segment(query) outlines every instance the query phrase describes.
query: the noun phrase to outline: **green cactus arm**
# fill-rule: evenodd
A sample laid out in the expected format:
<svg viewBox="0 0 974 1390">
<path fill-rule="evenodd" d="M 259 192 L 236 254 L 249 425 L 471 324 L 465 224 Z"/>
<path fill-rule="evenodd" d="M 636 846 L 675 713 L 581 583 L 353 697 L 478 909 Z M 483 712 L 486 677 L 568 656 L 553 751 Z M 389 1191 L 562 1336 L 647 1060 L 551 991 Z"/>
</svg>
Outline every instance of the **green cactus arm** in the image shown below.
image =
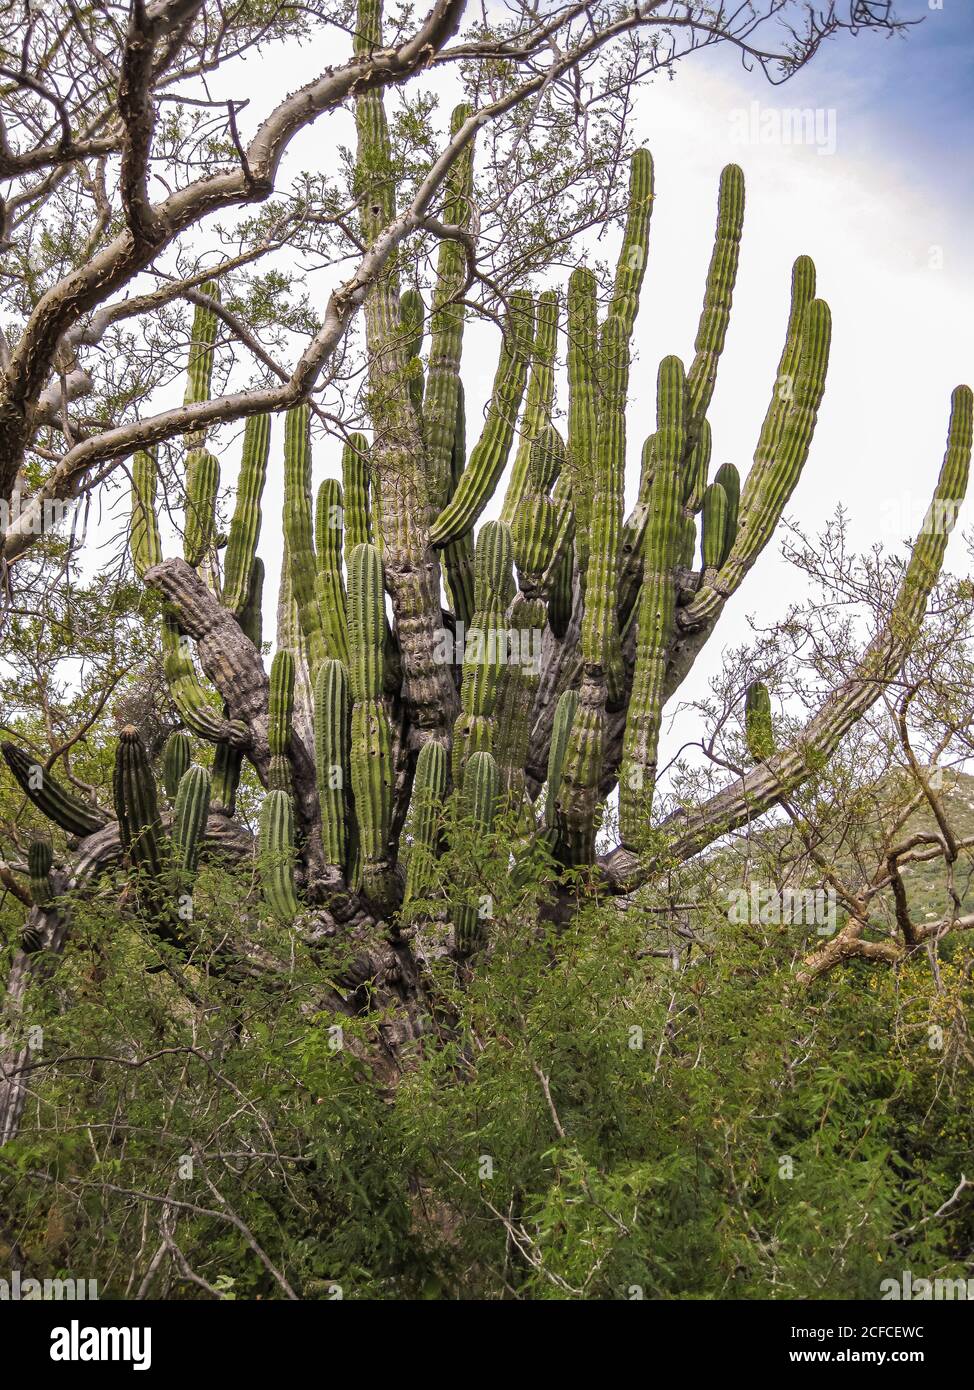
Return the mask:
<svg viewBox="0 0 974 1390">
<path fill-rule="evenodd" d="M 210 779 L 207 771 L 198 765 L 191 765 L 180 779 L 175 802 L 172 829 L 172 851 L 174 866 L 180 883 L 191 882 L 196 870 L 209 811 L 211 792 Z"/>
<path fill-rule="evenodd" d="M 762 433 L 752 468 L 742 491 L 736 534 L 728 555 L 712 583 L 703 586 L 692 603 L 683 611 L 682 622 L 688 627 L 708 621 L 719 611 L 728 597 L 734 593 L 770 538 L 799 479 L 808 454 L 825 383 L 831 334 L 831 316 L 825 301 L 813 300 L 806 310 L 802 335 L 802 348 L 795 375 L 793 395 L 779 427 Z"/>
<path fill-rule="evenodd" d="M 316 779 L 321 816 L 322 836 L 325 862 L 342 870 L 346 867 L 348 855 L 348 793 L 350 789 L 350 717 L 351 707 L 347 669 L 339 660 L 331 658 L 323 661 L 317 673 L 314 695 L 314 724 Z"/>
<path fill-rule="evenodd" d="M 256 415 L 248 418 L 245 428 L 241 463 L 224 562 L 223 604 L 239 619 L 247 604 L 262 521 L 261 500 L 265 483 L 270 441 L 270 416 Z"/>
<path fill-rule="evenodd" d="M 429 739 L 421 748 L 417 760 L 410 802 L 407 830 L 411 842 L 406 863 L 406 876 L 403 906 L 427 895 L 432 885 L 437 846 L 444 803 L 447 790 L 447 754 L 442 744 Z"/>
<path fill-rule="evenodd" d="M 513 562 L 513 542 L 509 526 L 499 521 L 490 521 L 483 526 L 477 538 L 475 556 L 475 613 L 465 641 L 460 703 L 465 714 L 487 717 L 493 714 L 500 688 L 500 678 L 506 659 L 507 630 L 504 616 L 511 579 Z"/>
<path fill-rule="evenodd" d="M 356 699 L 351 714 L 350 769 L 364 892 L 380 912 L 388 911 L 393 905 L 395 890 L 390 841 L 393 789 L 392 745 L 389 719 L 383 702 L 377 698 Z"/>
<path fill-rule="evenodd" d="M 244 746 L 249 740 L 249 733 L 244 725 L 236 721 L 230 721 L 221 715 L 216 693 L 201 684 L 191 653 L 189 639 L 182 635 L 174 618 L 167 614 L 163 616 L 162 633 L 163 667 L 171 698 L 182 723 L 194 734 L 211 742 L 227 740 L 237 746 Z"/>
<path fill-rule="evenodd" d="M 442 547 L 461 536 L 473 526 L 490 500 L 506 465 L 512 442 L 524 388 L 530 356 L 534 314 L 532 297 L 527 291 L 515 291 L 512 296 L 491 397 L 483 430 L 452 497 L 430 528 L 430 539 L 433 546 Z"/>
<path fill-rule="evenodd" d="M 650 224 L 654 201 L 654 167 L 651 153 L 645 149 L 637 149 L 631 159 L 627 217 L 615 277 L 608 317 L 617 316 L 623 321 L 626 340 L 631 337 L 639 305 L 639 299 L 648 259 Z"/>
<path fill-rule="evenodd" d="M 663 706 L 667 656 L 675 621 L 675 574 L 682 539 L 680 466 L 686 447 L 687 414 L 686 387 L 683 365 L 677 357 L 664 358 L 658 373 L 655 466 L 650 492 L 649 516 L 644 543 L 643 579 L 638 614 L 635 667 L 625 728 L 619 786 L 619 821 L 621 841 L 628 846 L 637 843 L 643 825 L 649 822 L 656 775 L 657 749 Z"/>
<path fill-rule="evenodd" d="M 53 858 L 51 845 L 45 840 L 33 840 L 28 848 L 28 867 L 32 902 L 35 907 L 43 907 L 50 903 L 54 895 L 50 877 Z"/>
<path fill-rule="evenodd" d="M 727 494 L 718 482 L 708 485 L 704 498 L 701 538 L 701 557 L 704 574 L 708 575 L 716 571 L 720 564 L 725 544 L 729 504 Z"/>
<path fill-rule="evenodd" d="M 567 359 L 569 394 L 566 472 L 571 494 L 575 523 L 575 549 L 580 576 L 585 576 L 588 568 L 590 518 L 597 443 L 599 401 L 598 374 L 598 321 L 597 288 L 594 274 L 585 267 L 574 269 L 569 279 L 567 325 Z"/>
<path fill-rule="evenodd" d="M 775 746 L 770 695 L 764 683 L 760 681 L 753 681 L 748 686 L 745 699 L 745 734 L 747 747 L 751 757 L 755 763 L 764 762 L 774 754 Z"/>
<path fill-rule="evenodd" d="M 525 788 L 525 775 L 535 699 L 540 682 L 541 641 L 546 620 L 546 607 L 544 601 L 517 595 L 507 615 L 512 642 L 507 665 L 502 675 L 501 691 L 494 717 L 494 753 L 502 788 L 510 805 L 516 808 L 522 804 Z"/>
<path fill-rule="evenodd" d="M 587 671 L 604 679 L 610 704 L 617 705 L 622 701 L 624 677 L 618 619 L 618 606 L 623 515 L 626 440 L 625 411 L 629 366 L 629 353 L 625 322 L 620 315 L 611 315 L 604 326 L 600 356 L 602 397 L 593 480 L 589 533 L 590 562 L 581 632 L 581 650 Z"/>
<path fill-rule="evenodd" d="M 161 870 L 159 837 L 160 827 L 156 787 L 145 746 L 139 733 L 133 726 L 126 726 L 119 734 L 113 779 L 113 796 L 121 843 L 134 867 L 144 869 L 152 879 L 158 877 Z"/>
<path fill-rule="evenodd" d="M 557 820 L 559 857 L 570 866 L 589 863 L 594 860 L 599 796 L 599 785 L 603 767 L 606 729 L 604 688 L 601 682 L 585 674 L 579 691 L 578 703 L 569 733 L 563 761 Z"/>
<path fill-rule="evenodd" d="M 183 543 L 184 557 L 195 568 L 212 556 L 216 526 L 216 501 L 219 489 L 220 474 L 219 463 L 213 454 L 201 449 L 193 449 L 186 458 L 187 493 Z"/>
<path fill-rule="evenodd" d="M 474 554 L 473 533 L 471 529 L 444 547 L 442 554 L 443 580 L 448 602 L 457 620 L 469 628 L 474 611 L 474 580 L 473 576 Z M 466 461 L 465 430 L 465 404 L 463 387 L 461 382 L 457 394 L 457 409 L 452 456 L 452 485 L 454 489 L 464 469 Z"/>
<path fill-rule="evenodd" d="M 528 476 L 533 445 L 540 432 L 550 426 L 554 397 L 555 372 L 554 367 L 557 343 L 558 317 L 558 297 L 555 291 L 545 291 L 538 297 L 537 322 L 519 444 L 499 519 L 510 525 L 514 524 L 520 503 L 528 487 Z"/>
<path fill-rule="evenodd" d="M 687 376 L 689 407 L 687 439 L 689 447 L 693 446 L 712 399 L 720 356 L 724 348 L 738 266 L 745 202 L 744 176 L 738 165 L 728 164 L 721 173 L 715 241 L 707 276 L 704 302 L 695 342 L 695 355 Z"/>
<path fill-rule="evenodd" d="M 546 827 L 550 830 L 556 830 L 558 822 L 558 803 L 569 736 L 577 711 L 579 694 L 571 688 L 562 692 L 557 703 L 552 728 L 548 759 L 544 817 Z"/>
<path fill-rule="evenodd" d="M 148 569 L 161 562 L 162 552 L 155 506 L 157 490 L 157 463 L 155 450 L 138 452 L 133 456 L 132 471 L 131 508 L 129 527 L 129 547 L 134 569 L 139 578 L 143 578 Z"/>
<path fill-rule="evenodd" d="M 465 312 L 457 297 L 463 287 L 467 272 L 465 248 L 457 239 L 443 238 L 439 245 L 431 319 L 431 337 L 424 405 L 424 427 L 428 465 L 431 479 L 430 494 L 432 504 L 438 511 L 445 505 L 456 482 L 452 475 L 455 418 L 460 402 L 460 368 Z M 472 219 L 473 166 L 474 145 L 472 140 L 456 161 L 448 177 L 444 215 L 448 223 L 467 231 Z M 470 106 L 462 104 L 452 112 L 450 132 L 453 139 L 471 114 Z"/>
<path fill-rule="evenodd" d="M 529 464 L 520 503 L 512 526 L 519 586 L 527 598 L 547 598 L 549 585 L 546 578 L 554 556 L 562 524 L 568 522 L 560 507 L 548 494 L 560 476 L 565 456 L 564 445 L 557 431 L 547 425 L 538 432 L 531 446 Z"/>
<path fill-rule="evenodd" d="M 359 545 L 352 551 L 349 560 L 347 606 L 349 657 L 349 673 L 353 700 L 379 699 L 383 691 L 385 634 L 386 630 L 382 561 L 377 548 L 372 545 Z"/>
<path fill-rule="evenodd" d="M 258 858 L 264 901 L 271 914 L 283 923 L 291 923 L 299 911 L 299 904 L 295 890 L 294 873 L 294 836 L 292 800 L 290 794 L 283 790 L 269 790 L 263 799 L 260 816 Z"/>
<path fill-rule="evenodd" d="M 718 469 L 715 480 L 723 489 L 727 499 L 727 507 L 724 544 L 719 562 L 721 566 L 726 560 L 732 547 L 737 531 L 741 487 L 739 474 L 735 464 L 725 463 Z"/>
<path fill-rule="evenodd" d="M 319 489 L 316 508 L 317 573 L 315 587 L 321 624 L 323 645 L 326 655 L 348 663 L 348 647 L 345 586 L 342 571 L 342 544 L 344 513 L 342 487 L 335 479 L 325 479 Z"/>
<path fill-rule="evenodd" d="M 712 435 L 710 423 L 704 418 L 700 424 L 686 464 L 683 491 L 683 503 L 685 512 L 692 516 L 701 510 L 709 478 L 709 470 L 712 452 Z"/>
<path fill-rule="evenodd" d="M 292 733 L 295 669 L 294 657 L 289 650 L 278 650 L 272 660 L 269 688 L 268 723 L 268 746 L 272 756 L 286 756 L 289 750 Z"/>
<path fill-rule="evenodd" d="M 372 540 L 370 506 L 370 475 L 369 446 L 365 436 L 360 433 L 351 433 L 342 450 L 342 482 L 344 505 L 344 551 L 346 563 L 352 550 L 357 544 L 369 544 Z"/>
<path fill-rule="evenodd" d="M 462 793 L 461 810 L 464 819 L 477 835 L 486 835 L 492 827 L 497 805 L 499 781 L 495 760 L 489 752 L 475 752 L 469 759 Z M 484 931 L 478 905 L 470 901 L 473 884 L 466 884 L 465 900 L 458 904 L 452 913 L 457 951 L 464 957 L 470 954 L 483 942 Z"/>
<path fill-rule="evenodd" d="M 177 730 L 170 735 L 164 746 L 161 758 L 162 781 L 165 792 L 170 802 L 175 801 L 180 781 L 192 762 L 192 741 L 185 731 Z"/>
<path fill-rule="evenodd" d="M 560 640 L 564 638 L 568 630 L 573 610 L 573 586 L 575 559 L 574 543 L 570 541 L 562 551 L 551 576 L 548 600 L 548 622 L 554 636 Z"/>
<path fill-rule="evenodd" d="M 423 367 L 420 355 L 422 350 L 425 322 L 425 306 L 418 290 L 410 288 L 403 293 L 400 299 L 401 328 L 406 338 L 405 354 L 406 362 L 405 370 L 408 389 L 417 418 L 422 418 L 425 390 Z"/>
<path fill-rule="evenodd" d="M 217 317 L 213 309 L 204 304 L 196 304 L 194 312 L 187 366 L 184 405 L 190 405 L 202 403 L 210 399 L 218 323 Z M 191 450 L 202 446 L 205 438 L 205 430 L 187 432 L 184 438 L 186 449 Z M 200 286 L 200 293 L 216 303 L 220 301 L 219 283 L 210 281 Z"/>
<path fill-rule="evenodd" d="M 315 587 L 317 568 L 312 530 L 310 433 L 308 406 L 303 404 L 288 411 L 285 424 L 285 478 L 284 531 L 290 562 L 289 574 L 301 629 L 307 649 L 312 681 L 322 658 L 326 655 L 322 622 Z"/>
<path fill-rule="evenodd" d="M 953 394 L 947 447 L 927 523 L 918 537 L 892 605 L 889 622 L 884 623 L 847 679 L 834 691 L 793 740 L 769 760 L 740 777 L 691 814 L 680 813 L 680 822 L 666 848 L 667 856 L 682 863 L 718 838 L 761 816 L 807 778 L 809 767 L 822 766 L 844 737 L 896 677 L 916 637 L 941 566 L 947 543 L 968 486 L 971 455 L 974 398 L 969 387 L 959 386 Z M 627 867 L 632 857 L 621 853 L 618 866 L 607 861 L 606 868 L 618 886 L 632 887 L 634 880 Z"/>
<path fill-rule="evenodd" d="M 211 802 L 215 810 L 221 810 L 231 819 L 235 813 L 237 791 L 238 791 L 243 759 L 242 752 L 225 741 L 221 741 L 215 745 L 211 784 Z"/>
<path fill-rule="evenodd" d="M 83 838 L 103 828 L 108 822 L 108 818 L 95 808 L 85 803 L 64 788 L 54 775 L 24 749 L 10 742 L 4 742 L 0 747 L 5 761 L 21 789 L 40 812 L 71 835 Z"/>
</svg>

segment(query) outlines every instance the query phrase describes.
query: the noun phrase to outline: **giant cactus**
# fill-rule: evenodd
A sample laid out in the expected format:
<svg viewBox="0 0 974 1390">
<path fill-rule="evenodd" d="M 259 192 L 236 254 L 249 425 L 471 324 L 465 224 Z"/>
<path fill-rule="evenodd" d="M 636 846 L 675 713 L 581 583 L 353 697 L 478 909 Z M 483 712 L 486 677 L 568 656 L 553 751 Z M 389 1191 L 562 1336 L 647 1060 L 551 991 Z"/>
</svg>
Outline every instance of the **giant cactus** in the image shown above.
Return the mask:
<svg viewBox="0 0 974 1390">
<path fill-rule="evenodd" d="M 309 924 L 368 938 L 374 977 L 394 949 L 401 996 L 419 972 L 406 929 L 428 912 L 445 934 L 452 914 L 454 956 L 471 960 L 489 933 L 471 863 L 444 877 L 437 860 L 451 853 L 451 824 L 484 841 L 503 823 L 515 827 L 511 863 L 521 867 L 538 847 L 567 897 L 578 870 L 599 866 L 598 831 L 617 791 L 622 860 L 675 831 L 654 806 L 664 712 L 738 587 L 774 533 L 808 457 L 828 364 L 831 321 L 807 256 L 795 261 L 784 346 L 751 468 L 743 481 L 731 462 L 710 473 L 717 440 L 707 417 L 730 321 L 744 212 L 743 174 L 732 164 L 721 175 L 715 234 L 691 361 L 668 355 L 658 367 L 656 424 L 645 444 L 634 510 L 622 515 L 633 339 L 648 254 L 654 166 L 645 150 L 633 156 L 623 241 L 611 283 L 584 265 L 539 293 L 507 289 L 499 360 L 481 431 L 469 454 L 461 369 L 470 242 L 476 230 L 472 110 L 458 106 L 449 129 L 470 137 L 420 235 L 440 236 L 430 276 L 394 255 L 364 295 L 368 422 L 364 431 L 311 447 L 312 407 L 305 398 L 276 419 L 254 413 L 247 422 L 222 575 L 214 508 L 221 463 L 219 438 L 186 437 L 185 559 L 163 559 L 156 516 L 156 458 L 148 451 L 133 458 L 130 551 L 135 573 L 162 596 L 161 644 L 170 697 L 183 727 L 168 744 L 160 766 L 171 809 L 160 816 L 147 750 L 133 729 L 120 735 L 114 788 L 118 841 L 133 865 L 158 881 L 168 826 L 177 872 L 191 875 L 204 839 L 233 819 L 243 762 L 264 789 L 255 856 L 264 903 L 275 920 Z M 358 219 L 363 242 L 372 245 L 397 214 L 397 174 L 381 88 L 365 83 L 355 94 Z M 284 465 L 284 539 L 277 654 L 266 672 L 259 625 L 263 494 L 270 452 Z M 862 688 L 875 694 L 918 623 L 943 557 L 943 536 L 920 537 L 895 604 L 895 632 L 870 655 Z M 3 756 L 34 806 L 73 838 L 112 837 L 110 818 L 69 791 L 23 750 L 7 743 Z M 770 779 L 757 813 L 808 773 L 808 751 L 774 747 L 762 686 L 748 690 L 744 724 L 750 756 Z M 971 444 L 971 394 L 957 389 L 937 505 L 956 505 L 964 495 Z M 196 306 L 185 399 L 204 401 L 211 390 L 216 344 L 215 285 Z M 380 0 L 360 0 L 355 53 L 384 53 Z M 867 702 L 860 692 L 826 711 L 832 746 Z M 215 745 L 212 777 L 189 763 L 189 735 Z M 555 388 L 558 361 L 567 363 L 567 416 L 563 439 Z M 750 781 L 739 798 L 754 813 Z"/>
</svg>

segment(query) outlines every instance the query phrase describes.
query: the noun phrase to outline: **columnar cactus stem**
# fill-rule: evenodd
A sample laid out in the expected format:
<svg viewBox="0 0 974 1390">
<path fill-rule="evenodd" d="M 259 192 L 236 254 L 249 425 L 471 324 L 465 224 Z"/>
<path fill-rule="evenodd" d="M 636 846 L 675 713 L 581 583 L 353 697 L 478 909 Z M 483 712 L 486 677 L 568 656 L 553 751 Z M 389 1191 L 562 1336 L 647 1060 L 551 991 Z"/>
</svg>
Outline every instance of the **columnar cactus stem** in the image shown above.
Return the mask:
<svg viewBox="0 0 974 1390">
<path fill-rule="evenodd" d="M 733 463 L 725 463 L 719 468 L 715 477 L 715 482 L 722 487 L 727 499 L 727 507 L 724 545 L 718 564 L 722 565 L 726 560 L 730 552 L 737 533 L 741 486 L 738 470 Z"/>
<path fill-rule="evenodd" d="M 308 652 L 312 681 L 322 658 L 326 655 L 320 611 L 315 590 L 316 563 L 312 527 L 310 434 L 308 406 L 303 403 L 287 413 L 285 427 L 285 483 L 284 528 L 290 563 L 289 573 L 301 627 Z"/>
<path fill-rule="evenodd" d="M 166 795 L 170 802 L 175 801 L 180 781 L 192 762 L 192 742 L 188 734 L 180 730 L 172 733 L 167 740 L 162 752 L 161 766 L 163 785 Z"/>
<path fill-rule="evenodd" d="M 513 536 L 519 585 L 526 598 L 547 597 L 546 576 L 554 555 L 561 519 L 558 507 L 549 495 L 564 465 L 565 447 L 554 427 L 546 426 L 537 433 L 532 444 L 521 497 L 513 525 Z"/>
<path fill-rule="evenodd" d="M 511 606 L 508 617 L 511 640 L 507 666 L 502 675 L 501 691 L 494 717 L 494 751 L 502 789 L 513 807 L 521 806 L 525 789 L 525 774 L 534 702 L 540 681 L 541 642 L 546 619 L 546 607 L 543 601 L 518 595 Z"/>
<path fill-rule="evenodd" d="M 348 438 L 343 448 L 342 461 L 342 481 L 344 504 L 344 556 L 347 563 L 352 550 L 358 545 L 372 543 L 370 504 L 370 478 L 369 447 L 365 436 L 360 433 L 352 433 Z"/>
<path fill-rule="evenodd" d="M 43 907 L 49 904 L 54 896 L 50 876 L 53 859 L 51 844 L 45 840 L 33 840 L 29 847 L 28 854 L 28 866 L 32 901 L 35 907 Z"/>
<path fill-rule="evenodd" d="M 722 486 L 715 482 L 708 486 L 704 497 L 701 539 L 701 556 L 704 579 L 704 583 L 710 583 L 715 575 L 725 550 L 729 509 L 727 496 Z"/>
<path fill-rule="evenodd" d="M 536 331 L 518 449 L 501 513 L 500 519 L 513 526 L 518 513 L 521 500 L 527 490 L 532 446 L 542 430 L 550 427 L 554 396 L 554 363 L 557 344 L 558 314 L 558 297 L 555 291 L 545 291 L 538 298 Z"/>
<path fill-rule="evenodd" d="M 294 703 L 295 671 L 294 659 L 290 651 L 280 649 L 275 655 L 271 664 L 268 716 L 268 744 L 271 757 L 268 784 L 271 790 L 291 791 L 291 780 L 288 756 L 291 740 Z"/>
<path fill-rule="evenodd" d="M 755 763 L 761 763 L 774 755 L 775 747 L 770 696 L 766 686 L 760 681 L 753 681 L 747 688 L 745 702 L 745 733 L 748 750 Z"/>
<path fill-rule="evenodd" d="M 728 164 L 721 174 L 715 242 L 708 272 L 704 302 L 695 343 L 695 356 L 687 376 L 689 404 L 688 445 L 692 449 L 710 404 L 716 380 L 718 361 L 724 347 L 737 271 L 744 212 L 745 194 L 743 173 L 737 165 Z"/>
<path fill-rule="evenodd" d="M 498 773 L 494 759 L 489 752 L 477 752 L 472 755 L 467 766 L 460 810 L 464 819 L 478 836 L 484 836 L 489 832 L 494 820 L 498 791 Z M 457 951 L 462 956 L 468 956 L 482 943 L 484 936 L 483 920 L 479 904 L 468 900 L 462 903 L 454 910 L 453 919 Z"/>
<path fill-rule="evenodd" d="M 512 579 L 513 543 L 509 527 L 503 521 L 486 522 L 477 537 L 475 560 L 475 613 L 465 641 L 461 693 L 461 713 L 454 730 L 453 776 L 458 785 L 462 778 L 465 761 L 471 752 L 492 747 L 490 717 L 494 712 L 500 690 L 500 678 L 507 659 L 507 635 L 504 612 Z"/>
<path fill-rule="evenodd" d="M 341 485 L 335 479 L 326 479 L 319 488 L 316 511 L 317 572 L 315 588 L 321 625 L 323 647 L 327 655 L 344 662 L 348 662 L 348 649 L 345 588 L 342 573 L 343 500 Z"/>
<path fill-rule="evenodd" d="M 134 456 L 132 466 L 132 502 L 129 529 L 129 546 L 134 568 L 140 579 L 144 577 L 146 571 L 163 559 L 155 507 L 157 488 L 157 461 L 154 451 L 138 451 Z"/>
<path fill-rule="evenodd" d="M 191 450 L 186 459 L 187 495 L 183 544 L 184 556 L 188 563 L 196 567 L 211 555 L 216 527 L 215 509 L 220 477 L 219 463 L 213 455 L 204 450 Z"/>
<path fill-rule="evenodd" d="M 190 886 L 195 875 L 207 819 L 211 792 L 209 774 L 201 767 L 193 764 L 185 772 L 180 781 L 175 801 L 172 831 L 172 855 L 178 883 L 183 886 Z"/>
<path fill-rule="evenodd" d="M 248 418 L 245 428 L 241 464 L 236 491 L 236 503 L 230 526 L 224 564 L 223 604 L 239 618 L 247 604 L 262 519 L 261 501 L 266 475 L 270 436 L 270 416 L 256 415 Z"/>
<path fill-rule="evenodd" d="M 581 577 L 587 573 L 588 565 L 591 500 L 595 468 L 599 403 L 598 380 L 598 321 L 597 288 L 594 273 L 581 266 L 572 272 L 568 284 L 567 360 L 569 392 L 567 455 L 566 465 L 570 487 L 575 524 L 575 552 Z"/>
<path fill-rule="evenodd" d="M 351 553 L 348 578 L 348 627 L 350 658 L 349 676 L 352 701 L 350 765 L 364 891 L 381 912 L 389 907 L 395 892 L 390 847 L 393 780 L 391 727 L 383 698 L 385 620 L 382 565 L 376 546 L 360 545 Z"/>
<path fill-rule="evenodd" d="M 789 403 L 778 411 L 772 406 L 741 495 L 736 536 L 727 557 L 713 582 L 703 587 L 683 613 L 682 620 L 687 627 L 702 623 L 718 611 L 728 596 L 735 591 L 769 539 L 800 477 L 806 460 L 825 384 L 831 333 L 831 315 L 824 301 L 814 300 L 808 305 L 803 319 L 801 352 L 794 377 L 787 377 Z"/>
<path fill-rule="evenodd" d="M 350 714 L 351 708 L 347 670 L 341 662 L 334 658 L 323 660 L 317 675 L 314 698 L 314 718 L 316 781 L 321 812 L 322 836 L 325 862 L 340 869 L 346 868 L 348 855 L 347 816 L 348 809 L 347 792 L 350 787 Z"/>
<path fill-rule="evenodd" d="M 412 740 L 417 747 L 429 737 L 446 738 L 456 707 L 456 690 L 449 671 L 436 663 L 437 635 L 441 627 L 439 563 L 430 545 L 427 521 L 436 504 L 427 467 L 421 425 L 408 390 L 404 339 L 401 326 L 397 264 L 393 260 L 369 290 L 364 307 L 369 363 L 369 400 L 374 436 L 372 452 L 374 536 L 381 547 L 386 583 L 392 598 L 402 662 L 402 701 L 409 715 Z M 395 216 L 395 175 L 380 86 L 367 86 L 355 96 L 358 143 L 357 190 L 361 198 L 361 227 L 364 243 L 371 245 Z M 381 0 L 360 0 L 355 38 L 355 53 L 366 54 L 382 48 Z"/>
<path fill-rule="evenodd" d="M 467 272 L 465 248 L 456 239 L 444 238 L 439 246 L 431 321 L 431 338 L 424 406 L 425 441 L 431 481 L 430 496 L 432 507 L 438 511 L 445 505 L 455 486 L 452 470 L 456 414 L 461 405 L 460 363 L 465 315 L 463 305 L 456 301 L 464 285 Z M 444 212 L 446 222 L 462 229 L 469 229 L 472 213 L 472 177 L 474 148 L 472 140 L 454 164 L 448 179 Z M 451 138 L 456 135 L 471 113 L 471 108 L 465 104 L 455 107 L 451 117 Z"/>
<path fill-rule="evenodd" d="M 472 623 L 475 603 L 474 590 L 474 552 L 473 533 L 471 529 L 446 546 L 442 552 L 444 585 L 448 599 L 457 620 L 467 627 Z M 455 489 L 464 470 L 466 462 L 465 427 L 465 404 L 463 388 L 460 382 L 457 394 L 457 411 L 452 458 L 452 479 L 451 488 Z"/>
<path fill-rule="evenodd" d="M 95 808 L 88 805 L 62 787 L 55 776 L 22 748 L 6 741 L 1 747 L 4 759 L 21 789 L 41 813 L 71 835 L 82 838 L 96 832 L 107 824 L 107 818 Z"/>
<path fill-rule="evenodd" d="M 163 666 L 171 697 L 183 724 L 199 737 L 215 743 L 225 738 L 239 746 L 247 742 L 249 735 L 245 726 L 222 717 L 214 702 L 214 696 L 200 682 L 191 653 L 189 640 L 180 634 L 176 620 L 165 614 L 162 629 Z"/>
<path fill-rule="evenodd" d="M 591 506 L 589 540 L 591 562 L 586 589 L 580 646 L 588 673 L 605 681 L 610 705 L 618 705 L 622 701 L 624 676 L 618 622 L 619 574 L 625 470 L 625 409 L 629 367 L 629 352 L 625 321 L 618 315 L 611 315 L 604 326 L 600 354 L 602 398 Z"/>
<path fill-rule="evenodd" d="M 421 357 L 425 323 L 425 306 L 418 290 L 410 288 L 403 293 L 400 300 L 400 310 L 402 331 L 406 336 L 405 352 L 407 385 L 417 417 L 422 418 L 424 395 L 424 381 Z"/>
<path fill-rule="evenodd" d="M 404 898 L 404 907 L 428 894 L 432 885 L 437 845 L 447 787 L 447 754 L 442 744 L 429 740 L 421 749 L 417 760 L 410 803 L 408 829 L 411 842 L 408 854 Z"/>
<path fill-rule="evenodd" d="M 435 546 L 442 547 L 461 536 L 473 526 L 491 498 L 507 463 L 524 388 L 531 353 L 534 319 L 532 295 L 523 291 L 515 291 L 512 295 L 497 369 L 484 427 L 453 495 L 430 529 L 430 539 Z"/>
<path fill-rule="evenodd" d="M 194 312 L 190 348 L 187 366 L 187 379 L 183 403 L 187 405 L 202 403 L 210 399 L 214 361 L 214 349 L 218 327 L 217 317 L 213 310 L 203 305 L 196 305 Z M 187 433 L 184 437 L 186 448 L 192 450 L 203 446 L 205 431 Z M 219 303 L 220 296 L 218 282 L 210 281 L 200 286 L 200 293 Z"/>
<path fill-rule="evenodd" d="M 564 763 L 569 737 L 578 708 L 578 693 L 572 689 L 563 691 L 557 703 L 549 749 L 544 815 L 546 828 L 556 830 L 558 823 L 558 799 L 560 795 Z"/>
<path fill-rule="evenodd" d="M 292 922 L 299 910 L 294 881 L 294 837 L 292 801 L 289 793 L 282 790 L 269 790 L 266 795 L 261 807 L 258 856 L 264 900 L 268 909 L 275 918 L 284 923 Z"/>
<path fill-rule="evenodd" d="M 678 358 L 668 357 L 661 363 L 658 375 L 654 476 L 650 489 L 649 515 L 644 544 L 644 574 L 639 608 L 634 677 L 626 725 L 619 788 L 619 820 L 621 841 L 628 846 L 637 843 L 643 827 L 648 824 L 656 775 L 657 749 L 663 706 L 667 653 L 675 622 L 675 588 L 673 572 L 678 560 L 681 541 L 680 504 L 682 489 L 680 466 L 686 447 L 687 409 L 684 367 Z"/>
<path fill-rule="evenodd" d="M 121 842 L 134 868 L 143 870 L 153 879 L 158 877 L 161 869 L 159 841 L 160 826 L 155 782 L 143 741 L 135 727 L 127 726 L 120 733 L 117 746 L 113 786 L 114 802 Z"/>
</svg>

